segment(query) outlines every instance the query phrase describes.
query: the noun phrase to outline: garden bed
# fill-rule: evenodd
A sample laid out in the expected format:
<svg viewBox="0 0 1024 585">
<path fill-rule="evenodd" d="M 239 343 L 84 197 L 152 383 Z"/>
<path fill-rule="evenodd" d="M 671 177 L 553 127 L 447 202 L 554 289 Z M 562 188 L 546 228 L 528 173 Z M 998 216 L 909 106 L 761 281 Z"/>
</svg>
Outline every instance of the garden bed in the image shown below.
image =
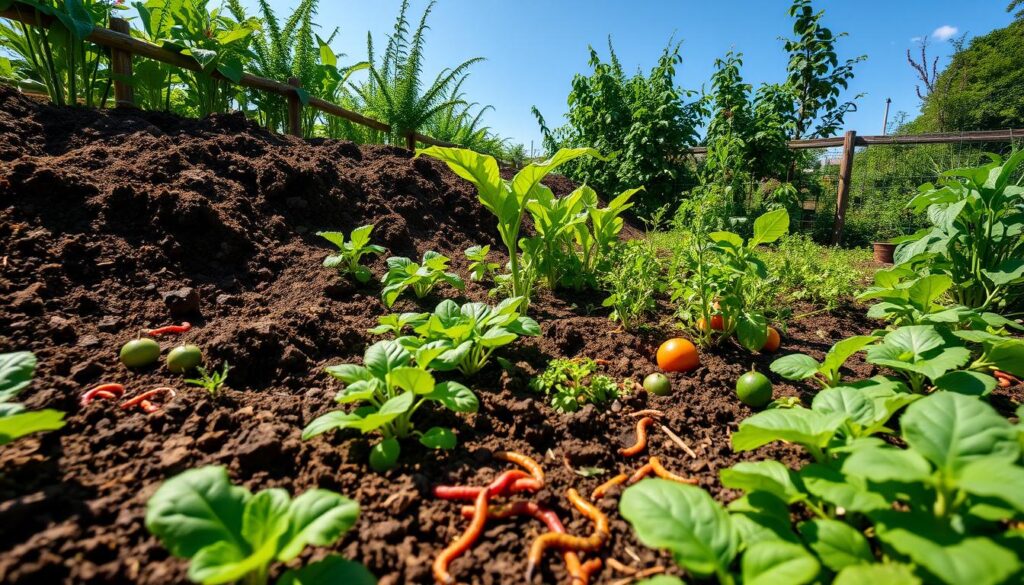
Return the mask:
<svg viewBox="0 0 1024 585">
<path fill-rule="evenodd" d="M 493 220 L 477 201 L 475 190 L 435 160 L 413 159 L 406 150 L 274 136 L 231 114 L 195 122 L 156 113 L 54 109 L 0 89 L 0 351 L 32 350 L 40 360 L 36 382 L 23 396 L 30 408 L 49 407 L 68 412 L 64 429 L 26 439 L 0 450 L 0 581 L 14 583 L 168 583 L 185 581 L 186 561 L 174 559 L 144 528 L 145 503 L 162 481 L 184 470 L 207 464 L 226 464 L 234 481 L 255 489 L 283 486 L 295 494 L 319 485 L 359 500 L 361 520 L 336 548 L 346 557 L 363 562 L 385 583 L 431 583 L 430 564 L 439 551 L 465 528 L 456 503 L 433 499 L 430 488 L 441 483 L 485 484 L 508 465 L 491 458 L 492 451 L 513 449 L 542 461 L 550 481 L 536 497 L 558 511 L 571 533 L 589 533 L 589 524 L 563 498 L 570 486 L 586 493 L 616 473 L 637 468 L 644 458 L 625 459 L 615 451 L 633 441 L 632 411 L 653 407 L 698 456 L 691 457 L 659 431 L 649 447 L 672 470 L 695 477 L 722 500 L 731 498 L 718 484 L 717 469 L 768 453 L 792 464 L 797 452 L 774 447 L 739 456 L 729 451 L 729 433 L 751 411 L 733 398 L 733 383 L 753 363 L 764 373 L 775 356 L 754 354 L 730 345 L 702 354 L 703 366 L 689 375 L 670 374 L 676 392 L 669 397 L 631 394 L 602 412 L 590 406 L 568 416 L 555 412 L 526 385 L 550 358 L 584 356 L 604 360 L 607 375 L 638 379 L 655 370 L 654 350 L 676 331 L 667 305 L 640 335 L 619 331 L 596 296 L 555 296 L 543 290 L 529 309 L 542 328 L 543 337 L 518 341 L 500 353 L 516 366 L 510 374 L 493 363 L 466 383 L 480 396 L 480 412 L 464 417 L 441 411 L 422 421 L 456 428 L 459 448 L 435 453 L 410 441 L 398 468 L 381 475 L 368 470 L 366 439 L 344 431 L 301 441 L 302 426 L 333 407 L 339 384 L 322 372 L 324 366 L 357 360 L 375 337 L 365 332 L 385 310 L 376 282 L 357 288 L 320 265 L 329 248 L 315 233 L 375 223 L 374 240 L 396 255 L 417 257 L 431 249 L 452 257 L 455 270 L 465 275 L 464 249 L 476 243 L 499 246 Z M 232 364 L 228 388 L 216 399 L 157 368 L 131 374 L 118 362 L 117 349 L 141 330 L 186 318 L 195 326 L 180 339 L 202 346 L 211 362 Z M 461 583 L 520 582 L 527 547 L 541 525 L 524 521 L 489 524 L 478 546 L 452 566 Z M 838 339 L 871 330 L 862 307 L 849 305 L 792 322 L 782 348 L 819 357 Z M 121 382 L 131 389 L 173 384 L 178 398 L 156 414 L 127 413 L 102 400 L 80 408 L 78 396 L 100 382 Z M 599 503 L 611 519 L 612 537 L 602 554 L 639 568 L 672 562 L 641 545 L 617 511 L 617 491 Z M 548 554 L 542 582 L 569 582 L 559 556 Z M 797 395 L 809 389 L 771 376 L 778 394 Z M 487 287 L 469 282 L 465 298 L 487 301 Z M 608 472 L 600 477 L 582 477 L 569 468 L 600 467 Z M 872 375 L 874 368 L 857 359 L 849 367 L 859 376 Z M 610 582 L 621 576 L 606 568 L 594 582 Z M 426 307 L 458 292 L 443 287 Z M 549 183 L 558 194 L 572 187 L 562 179 Z M 394 310 L 413 310 L 417 305 L 403 298 Z M 379 257 L 371 267 L 378 276 L 385 266 Z"/>
</svg>

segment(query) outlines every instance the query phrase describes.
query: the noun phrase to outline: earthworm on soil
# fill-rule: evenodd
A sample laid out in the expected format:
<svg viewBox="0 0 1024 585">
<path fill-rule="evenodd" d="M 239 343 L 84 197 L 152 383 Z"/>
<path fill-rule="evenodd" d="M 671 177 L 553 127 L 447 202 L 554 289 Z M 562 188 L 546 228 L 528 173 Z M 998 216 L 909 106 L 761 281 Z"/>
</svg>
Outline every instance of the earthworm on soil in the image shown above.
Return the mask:
<svg viewBox="0 0 1024 585">
<path fill-rule="evenodd" d="M 146 335 L 154 337 L 171 334 L 179 334 L 187 332 L 191 329 L 191 324 L 188 322 L 184 322 L 180 325 L 170 325 L 153 329 L 146 332 Z"/>
<path fill-rule="evenodd" d="M 476 497 L 474 514 L 470 524 L 466 531 L 441 552 L 435 560 L 432 567 L 433 574 L 436 582 L 447 585 L 454 584 L 454 577 L 447 571 L 451 562 L 470 548 L 482 532 L 488 516 L 488 490 L 481 490 Z"/>
<path fill-rule="evenodd" d="M 629 477 L 627 481 L 627 485 L 632 485 L 638 482 L 642 479 L 646 477 L 653 471 L 653 467 L 649 462 L 638 469 Z"/>
<path fill-rule="evenodd" d="M 619 449 L 619 453 L 624 456 L 629 457 L 637 455 L 646 449 L 648 436 L 646 428 L 655 423 L 654 417 L 644 417 L 637 422 L 636 429 L 636 441 L 634 445 L 626 448 Z"/>
<path fill-rule="evenodd" d="M 168 402 L 176 397 L 176 393 L 173 388 L 165 387 L 160 387 L 142 393 L 121 404 L 121 408 L 125 410 L 138 406 L 148 414 L 155 412 L 161 408 L 153 403 L 151 399 L 159 395 L 164 394 L 168 395 L 164 402 Z"/>
<path fill-rule="evenodd" d="M 565 528 L 555 512 L 532 501 L 518 501 L 509 504 L 493 507 L 488 510 L 488 519 L 504 519 L 515 516 L 528 515 L 544 523 L 550 532 L 565 533 Z M 590 573 L 600 566 L 592 567 L 594 561 L 600 563 L 600 559 L 593 559 L 587 563 L 581 564 L 578 556 L 574 551 L 562 551 L 567 570 L 571 577 L 574 584 L 587 585 L 589 581 Z M 462 517 L 471 517 L 474 513 L 474 506 L 463 506 L 461 511 Z M 537 563 L 541 559 L 535 559 Z"/>
<path fill-rule="evenodd" d="M 655 456 L 651 456 L 649 459 L 649 464 L 651 467 L 653 472 L 660 478 L 682 483 L 694 485 L 700 481 L 696 478 L 685 478 L 668 471 L 662 465 L 659 458 Z"/>
<path fill-rule="evenodd" d="M 89 390 L 83 394 L 80 400 L 80 405 L 84 407 L 95 399 L 115 400 L 123 396 L 125 389 L 123 385 L 115 383 L 105 383 Z"/>
<path fill-rule="evenodd" d="M 645 416 L 658 417 L 662 417 L 665 415 L 662 411 L 654 409 L 646 409 L 630 413 L 626 416 L 635 417 Z"/>
<path fill-rule="evenodd" d="M 532 543 L 527 563 L 526 580 L 530 581 L 537 563 L 542 558 L 544 550 L 550 546 L 561 550 L 586 551 L 593 551 L 599 549 L 610 536 L 610 531 L 607 516 L 595 506 L 583 499 L 575 489 L 571 488 L 567 491 L 567 497 L 570 501 L 583 515 L 592 520 L 595 524 L 594 532 L 588 537 L 580 537 L 551 531 L 541 535 Z"/>
<path fill-rule="evenodd" d="M 516 469 L 507 471 L 498 476 L 486 489 L 489 497 L 525 491 L 536 491 L 541 487 L 537 481 L 524 471 Z M 474 500 L 484 488 L 473 486 L 436 486 L 434 490 L 434 497 L 450 500 Z"/>
<path fill-rule="evenodd" d="M 1003 372 L 999 370 L 994 370 L 993 373 L 994 377 L 998 379 L 998 386 L 1002 388 L 1006 388 L 1018 383 L 1020 383 L 1020 380 L 1007 373 Z"/>
<path fill-rule="evenodd" d="M 595 488 L 591 494 L 591 500 L 595 501 L 602 498 L 607 491 L 611 488 L 626 482 L 629 477 L 628 475 L 623 473 L 624 474 L 619 474 Z"/>
<path fill-rule="evenodd" d="M 542 488 L 545 482 L 545 475 L 541 466 L 533 459 L 525 455 L 511 451 L 500 451 L 493 454 L 496 458 L 519 465 L 527 470 L 540 485 Z"/>
</svg>

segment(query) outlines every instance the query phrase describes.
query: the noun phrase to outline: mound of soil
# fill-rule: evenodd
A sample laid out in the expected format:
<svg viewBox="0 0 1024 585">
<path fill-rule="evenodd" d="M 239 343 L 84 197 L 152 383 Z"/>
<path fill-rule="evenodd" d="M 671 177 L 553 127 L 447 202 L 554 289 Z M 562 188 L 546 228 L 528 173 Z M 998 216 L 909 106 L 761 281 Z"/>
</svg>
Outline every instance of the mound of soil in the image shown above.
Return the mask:
<svg viewBox="0 0 1024 585">
<path fill-rule="evenodd" d="M 562 416 L 526 387 L 529 379 L 553 357 L 588 356 L 605 360 L 608 375 L 640 379 L 655 368 L 652 359 L 656 346 L 674 331 L 667 306 L 640 335 L 619 331 L 600 308 L 601 295 L 566 297 L 541 291 L 530 310 L 542 325 L 543 337 L 520 341 L 499 353 L 516 366 L 510 374 L 492 364 L 468 382 L 481 399 L 480 413 L 462 418 L 446 412 L 422 412 L 417 424 L 454 426 L 461 444 L 451 452 L 431 452 L 409 441 L 398 469 L 379 475 L 367 469 L 368 438 L 336 432 L 306 442 L 299 439 L 302 426 L 333 407 L 338 385 L 323 373 L 323 366 L 360 360 L 366 346 L 377 339 L 366 332 L 385 313 L 376 283 L 357 287 L 320 266 L 330 246 L 314 233 L 375 223 L 373 238 L 393 255 L 418 256 L 431 248 L 452 257 L 454 269 L 465 274 L 464 248 L 476 243 L 500 247 L 493 219 L 478 203 L 473 189 L 435 160 L 413 159 L 406 150 L 328 140 L 305 141 L 266 133 L 236 114 L 189 121 L 160 113 L 55 109 L 0 87 L 0 352 L 31 349 L 40 358 L 36 381 L 22 396 L 28 407 L 66 410 L 67 427 L 0 448 L 0 583 L 184 583 L 186 562 L 172 557 L 144 528 L 145 503 L 163 480 L 186 469 L 209 464 L 226 465 L 234 481 L 255 490 L 280 486 L 296 494 L 314 487 L 336 490 L 361 502 L 361 521 L 334 549 L 367 565 L 385 584 L 430 582 L 431 560 L 466 527 L 457 504 L 433 499 L 432 486 L 452 483 L 485 484 L 508 466 L 492 457 L 494 450 L 518 450 L 544 463 L 549 483 L 535 498 L 557 510 L 570 532 L 587 535 L 592 527 L 563 498 L 570 486 L 586 494 L 613 474 L 640 466 L 616 452 L 633 441 L 634 409 L 663 409 L 666 423 L 697 455 L 692 458 L 658 431 L 649 447 L 669 468 L 694 477 L 724 501 L 734 496 L 718 485 L 717 469 L 768 453 L 795 463 L 798 453 L 777 447 L 739 456 L 729 449 L 728 434 L 750 411 L 732 397 L 732 382 L 754 362 L 763 372 L 772 358 L 725 347 L 703 356 L 703 367 L 689 375 L 671 375 L 676 392 L 668 398 L 634 392 L 603 411 L 590 407 Z M 195 324 L 191 332 L 161 344 L 194 343 L 204 348 L 208 364 L 231 363 L 228 388 L 214 399 L 161 368 L 129 373 L 116 359 L 119 346 L 147 328 L 184 320 Z M 452 566 L 461 583 L 522 583 L 526 548 L 542 528 L 534 522 L 491 522 L 476 547 Z M 837 338 L 871 329 L 858 307 L 793 322 L 784 347 L 820 357 Z M 122 411 L 107 401 L 78 406 L 80 393 L 101 382 L 123 382 L 131 393 L 167 384 L 178 388 L 178 398 L 153 415 Z M 668 556 L 642 547 L 617 511 L 617 490 L 599 504 L 611 518 L 612 538 L 600 555 L 638 567 L 673 564 Z M 430 308 L 443 297 L 487 300 L 487 288 L 471 282 L 465 294 L 445 287 L 422 304 Z M 568 582 L 561 560 L 552 553 L 537 581 Z M 806 389 L 774 379 L 780 394 L 798 395 Z M 607 470 L 601 477 L 584 477 L 576 472 L 586 466 Z M 621 576 L 605 568 L 593 581 L 610 582 Z M 872 367 L 854 362 L 850 374 L 871 375 Z M 574 186 L 556 178 L 552 188 L 562 195 Z M 393 310 L 414 310 L 420 305 L 404 299 Z M 327 550 L 305 552 L 302 563 L 324 556 Z M 380 276 L 385 262 L 377 257 L 371 267 Z"/>
</svg>

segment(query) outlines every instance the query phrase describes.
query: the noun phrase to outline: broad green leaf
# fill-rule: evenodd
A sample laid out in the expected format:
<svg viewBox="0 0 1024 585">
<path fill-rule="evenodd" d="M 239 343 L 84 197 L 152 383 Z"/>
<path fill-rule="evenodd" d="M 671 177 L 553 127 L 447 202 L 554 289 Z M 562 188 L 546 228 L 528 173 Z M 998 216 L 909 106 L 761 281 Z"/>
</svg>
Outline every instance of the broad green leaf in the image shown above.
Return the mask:
<svg viewBox="0 0 1024 585">
<path fill-rule="evenodd" d="M 515 341 L 518 337 L 516 334 L 501 327 L 490 328 L 479 340 L 479 344 L 483 347 L 488 348 L 495 348 L 503 346 Z"/>
<path fill-rule="evenodd" d="M 833 571 L 839 571 L 847 566 L 864 563 L 869 564 L 873 562 L 874 558 L 869 544 L 865 536 L 860 532 L 846 523 L 830 519 L 812 519 L 800 525 L 799 530 L 808 547 L 813 550 L 824 565 Z"/>
<path fill-rule="evenodd" d="M 977 397 L 988 396 L 997 386 L 997 382 L 994 377 L 977 372 L 960 370 L 947 373 L 932 382 L 936 389 Z"/>
<path fill-rule="evenodd" d="M 338 411 L 331 411 L 311 421 L 303 430 L 301 437 L 304 441 L 328 431 L 337 429 L 352 428 L 363 419 L 357 414 Z"/>
<path fill-rule="evenodd" d="M 753 236 L 749 243 L 750 248 L 761 244 L 774 242 L 787 233 L 789 229 L 789 213 L 784 209 L 778 209 L 764 214 L 754 221 L 753 232 Z"/>
<path fill-rule="evenodd" d="M 880 494 L 868 490 L 865 482 L 862 478 L 851 476 L 845 476 L 834 469 L 820 464 L 809 464 L 800 469 L 799 476 L 807 492 L 835 506 L 841 507 L 848 511 L 858 512 L 862 513 L 880 509 L 886 509 L 890 507 L 890 502 Z"/>
<path fill-rule="evenodd" d="M 549 173 L 562 164 L 583 156 L 589 156 L 602 161 L 609 160 L 594 148 L 562 148 L 550 158 L 542 162 L 529 164 L 516 174 L 512 181 L 512 188 L 517 197 L 521 200 L 534 189 L 537 184 Z"/>
<path fill-rule="evenodd" d="M 961 474 L 957 482 L 959 488 L 971 494 L 1000 500 L 1012 506 L 1020 513 L 1024 513 L 1024 468 L 1017 464 L 1012 464 L 1001 458 L 982 458 L 969 463 L 962 469 Z"/>
<path fill-rule="evenodd" d="M 1003 261 L 996 270 L 982 270 L 983 275 L 996 286 L 1006 286 L 1015 283 L 1024 279 L 1024 259 L 1018 258 L 1012 258 Z"/>
<path fill-rule="evenodd" d="M 273 543 L 266 545 L 248 555 L 245 550 L 228 541 L 219 541 L 198 551 L 192 558 L 188 570 L 189 580 L 207 585 L 218 585 L 237 582 L 247 575 L 265 567 L 273 558 Z"/>
<path fill-rule="evenodd" d="M 56 430 L 61 428 L 66 424 L 64 420 L 65 412 L 49 409 L 35 411 L 22 411 L 4 416 L 0 413 L 0 445 L 5 445 L 23 436 L 38 432 Z"/>
<path fill-rule="evenodd" d="M 894 511 L 879 511 L 871 514 L 879 539 L 889 547 L 903 555 L 928 571 L 935 579 L 950 585 L 998 585 L 1021 568 L 1020 560 L 1015 553 L 997 544 L 988 538 L 978 537 L 961 538 L 930 516 Z"/>
<path fill-rule="evenodd" d="M 877 418 L 875 404 L 859 390 L 851 387 L 837 387 L 823 390 L 815 396 L 812 402 L 812 409 L 817 412 L 828 415 L 838 415 L 863 427 L 867 427 L 873 424 Z"/>
<path fill-rule="evenodd" d="M 363 366 L 352 364 L 341 364 L 336 366 L 329 366 L 324 369 L 328 374 L 348 384 L 354 383 L 358 381 L 367 381 L 373 379 L 373 376 L 368 369 Z"/>
<path fill-rule="evenodd" d="M 351 239 L 352 247 L 357 250 L 361 249 L 369 243 L 370 238 L 374 225 L 372 224 L 356 227 L 352 232 L 350 237 Z"/>
<path fill-rule="evenodd" d="M 277 555 L 279 561 L 286 562 L 298 556 L 307 545 L 322 546 L 331 546 L 356 523 L 359 515 L 359 507 L 358 503 L 346 497 L 331 491 L 322 489 L 312 489 L 298 496 L 290 504 L 290 522 Z"/>
<path fill-rule="evenodd" d="M 717 243 L 723 243 L 728 244 L 735 248 L 740 248 L 743 244 L 743 238 L 735 233 L 724 231 L 717 231 L 709 234 L 708 238 Z"/>
<path fill-rule="evenodd" d="M 471 150 L 465 149 L 431 146 L 427 149 L 417 150 L 416 156 L 426 155 L 440 160 L 446 163 L 455 174 L 473 183 L 478 189 L 481 201 L 492 213 L 499 215 L 499 206 L 502 200 L 504 187 L 501 179 L 497 162 L 493 157 L 477 153 Z"/>
<path fill-rule="evenodd" d="M 378 389 L 383 389 L 383 383 L 375 378 L 368 380 L 359 380 L 349 384 L 335 395 L 335 401 L 342 404 L 354 403 L 368 401 L 376 395 Z"/>
<path fill-rule="evenodd" d="M 1009 461 L 1017 460 L 1020 453 L 1020 445 L 1013 426 L 990 406 L 976 398 L 948 392 L 938 392 L 910 405 L 900 419 L 904 439 L 911 448 L 915 449 L 947 475 L 953 476 L 969 462 L 987 456 L 997 457 Z"/>
<path fill-rule="evenodd" d="M 450 428 L 438 427 L 432 427 L 419 438 L 420 443 L 429 448 L 436 449 L 444 449 L 449 450 L 454 448 L 457 444 L 457 438 Z"/>
<path fill-rule="evenodd" d="M 915 575 L 911 567 L 903 564 L 895 563 L 886 563 L 884 564 L 856 565 L 847 566 L 836 575 L 833 585 L 921 585 L 921 580 Z"/>
<path fill-rule="evenodd" d="M 407 365 L 411 360 L 411 354 L 398 343 L 392 340 L 376 342 L 366 350 L 364 357 L 364 366 L 375 376 L 383 379 L 393 369 Z"/>
<path fill-rule="evenodd" d="M 774 409 L 760 412 L 744 420 L 739 424 L 739 428 L 732 436 L 732 446 L 737 451 L 749 451 L 774 441 L 782 441 L 820 448 L 825 447 L 845 420 L 842 415 L 829 415 L 802 408 L 793 409 Z"/>
<path fill-rule="evenodd" d="M 288 530 L 290 497 L 286 490 L 279 488 L 271 488 L 257 493 L 247 501 L 243 511 L 242 530 L 242 535 L 253 551 L 261 556 L 260 563 L 267 564 L 277 550 L 277 541 Z"/>
<path fill-rule="evenodd" d="M 1024 377 L 1024 341 L 1017 339 L 1006 339 L 996 342 L 990 342 L 986 343 L 986 349 L 985 353 L 987 360 L 991 362 L 995 368 L 1019 377 Z"/>
<path fill-rule="evenodd" d="M 0 354 L 0 403 L 9 401 L 31 384 L 37 362 L 34 353 L 24 351 L 20 352 L 4 353 Z"/>
<path fill-rule="evenodd" d="M 917 280 L 908 290 L 908 300 L 927 313 L 933 302 L 937 300 L 952 286 L 953 282 L 949 276 L 942 274 L 936 274 L 923 277 Z"/>
<path fill-rule="evenodd" d="M 932 470 L 927 460 L 915 451 L 898 449 L 889 447 L 872 448 L 860 449 L 851 453 L 843 463 L 842 470 L 844 474 L 857 476 L 876 482 L 924 482 L 930 479 Z"/>
<path fill-rule="evenodd" d="M 244 507 L 251 495 L 246 489 L 231 485 L 226 468 L 219 466 L 209 466 L 186 471 L 164 482 L 148 502 L 145 523 L 149 532 L 156 536 L 173 555 L 185 558 L 193 557 L 201 549 L 221 542 L 241 551 L 245 550 L 246 544 L 241 533 Z"/>
<path fill-rule="evenodd" d="M 775 360 L 770 366 L 770 370 L 787 379 L 794 380 L 801 380 L 813 377 L 818 372 L 819 364 L 814 358 L 805 354 L 791 354 Z"/>
<path fill-rule="evenodd" d="M 403 366 L 394 369 L 388 374 L 391 384 L 415 394 L 428 394 L 433 390 L 435 383 L 434 377 L 427 371 L 419 368 Z"/>
<path fill-rule="evenodd" d="M 387 438 L 382 440 L 371 448 L 369 462 L 372 469 L 378 473 L 382 473 L 390 469 L 394 468 L 400 455 L 400 444 L 396 438 Z"/>
<path fill-rule="evenodd" d="M 621 498 L 619 508 L 621 514 L 633 527 L 640 541 L 651 548 L 669 549 L 678 564 L 698 577 L 704 578 L 717 573 L 726 573 L 739 548 L 739 539 L 727 512 L 702 489 L 661 479 L 648 479 L 626 489 Z"/>
<path fill-rule="evenodd" d="M 792 585 L 802 585 L 814 581 L 820 571 L 820 565 L 817 559 L 801 545 L 781 542 L 762 542 L 748 548 L 742 558 L 741 567 L 744 585 L 777 585 L 781 583 Z"/>
<path fill-rule="evenodd" d="M 347 560 L 337 555 L 330 555 L 320 561 L 311 563 L 302 568 L 289 570 L 276 582 L 279 585 L 376 585 L 377 581 L 370 571 L 362 564 Z"/>
<path fill-rule="evenodd" d="M 864 335 L 851 337 L 838 342 L 830 349 L 822 363 L 822 369 L 828 373 L 838 372 L 842 365 L 852 356 L 877 340 L 875 336 Z"/>
<path fill-rule="evenodd" d="M 736 331 L 738 339 L 743 346 L 752 351 L 758 351 L 763 348 L 767 340 L 767 329 L 768 325 L 767 320 L 764 315 L 757 313 L 744 313 L 738 317 Z"/>
<path fill-rule="evenodd" d="M 479 402 L 476 396 L 469 388 L 457 382 L 451 381 L 445 381 L 437 384 L 432 392 L 425 397 L 429 399 L 439 401 L 449 409 L 455 412 L 464 413 L 474 413 L 478 410 Z"/>
<path fill-rule="evenodd" d="M 534 319 L 527 317 L 519 317 L 506 326 L 507 329 L 521 336 L 538 336 L 542 333 L 539 325 Z"/>
<path fill-rule="evenodd" d="M 783 464 L 777 461 L 768 460 L 755 462 L 740 462 L 730 468 L 721 470 L 720 477 L 723 486 L 741 490 L 747 493 L 758 491 L 765 491 L 774 495 L 789 504 L 803 499 L 803 495 L 794 483 L 791 471 Z"/>
</svg>

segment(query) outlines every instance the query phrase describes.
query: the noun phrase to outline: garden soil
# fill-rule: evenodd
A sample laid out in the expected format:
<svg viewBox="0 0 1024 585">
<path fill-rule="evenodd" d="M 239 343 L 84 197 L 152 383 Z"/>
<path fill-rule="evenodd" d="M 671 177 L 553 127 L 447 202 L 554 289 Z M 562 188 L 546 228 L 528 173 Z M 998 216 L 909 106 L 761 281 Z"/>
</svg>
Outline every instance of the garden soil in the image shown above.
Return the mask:
<svg viewBox="0 0 1024 585">
<path fill-rule="evenodd" d="M 654 407 L 696 456 L 691 456 L 657 429 L 648 448 L 672 471 L 696 479 L 724 502 L 736 496 L 718 484 L 718 470 L 740 461 L 772 455 L 794 465 L 798 451 L 777 446 L 742 455 L 730 451 L 729 435 L 751 411 L 732 397 L 734 380 L 753 365 L 765 373 L 774 356 L 751 354 L 729 345 L 702 354 L 703 366 L 691 374 L 670 374 L 675 392 L 667 398 L 635 392 L 603 411 L 588 406 L 573 414 L 560 415 L 528 389 L 528 382 L 551 358 L 585 356 L 602 360 L 607 375 L 639 380 L 656 369 L 652 359 L 659 342 L 676 333 L 667 304 L 641 333 L 624 332 L 608 319 L 599 295 L 556 296 L 542 290 L 530 310 L 543 329 L 543 337 L 518 341 L 499 353 L 513 365 L 507 372 L 492 364 L 467 382 L 482 402 L 478 413 L 423 412 L 417 424 L 452 426 L 460 439 L 456 450 L 436 453 L 408 441 L 397 469 L 380 475 L 367 469 L 368 438 L 338 431 L 304 442 L 299 435 L 304 424 L 333 408 L 339 384 L 322 371 L 328 365 L 357 361 L 374 338 L 365 331 L 384 313 L 377 283 L 357 287 L 320 265 L 330 246 L 315 233 L 375 223 L 373 238 L 393 255 L 416 256 L 433 249 L 452 257 L 455 269 L 465 275 L 464 249 L 478 243 L 501 249 L 493 218 L 478 204 L 473 188 L 439 163 L 396 148 L 323 140 L 302 140 L 270 134 L 235 114 L 188 120 L 157 113 L 52 108 L 0 87 L 0 351 L 32 350 L 39 359 L 36 381 L 21 397 L 30 408 L 55 408 L 68 413 L 64 429 L 23 439 L 0 450 L 0 583 L 185 583 L 186 561 L 173 558 L 144 528 L 145 503 L 164 479 L 201 465 L 225 465 L 234 481 L 254 490 L 280 486 L 295 494 L 319 486 L 357 499 L 363 511 L 355 528 L 333 549 L 368 566 L 384 585 L 431 582 L 430 565 L 438 553 L 467 526 L 458 503 L 433 499 L 432 488 L 440 484 L 484 485 L 509 465 L 492 457 L 496 450 L 516 450 L 539 460 L 547 472 L 547 486 L 533 497 L 556 510 L 572 534 L 590 534 L 593 524 L 569 506 L 564 493 L 571 487 L 585 494 L 616 473 L 637 469 L 648 454 L 627 460 L 616 451 L 634 441 L 634 411 Z M 149 328 L 184 320 L 195 325 L 188 333 L 161 342 L 165 350 L 181 342 L 200 344 L 209 364 L 231 363 L 228 389 L 214 399 L 160 367 L 129 373 L 117 360 L 119 346 Z M 542 529 L 538 522 L 525 520 L 489 523 L 477 546 L 451 566 L 460 583 L 523 583 L 526 549 Z M 793 321 L 782 348 L 821 357 L 835 340 L 871 329 L 858 306 Z M 611 520 L 612 539 L 596 556 L 638 569 L 661 566 L 675 573 L 670 556 L 643 547 L 617 512 L 617 488 L 598 503 Z M 79 406 L 80 393 L 102 382 L 121 382 L 133 393 L 163 385 L 177 388 L 177 397 L 154 414 L 122 410 L 107 400 Z M 569 583 L 560 555 L 549 552 L 536 582 Z M 471 282 L 465 294 L 444 287 L 422 304 L 427 308 L 445 297 L 487 300 L 487 287 Z M 778 395 L 809 396 L 810 386 L 795 386 L 773 377 Z M 605 565 L 593 582 L 610 583 L 624 576 Z M 548 184 L 560 195 L 572 188 L 571 182 L 556 176 Z M 856 361 L 847 374 L 872 375 L 873 367 Z M 307 563 L 331 551 L 311 547 L 299 560 Z M 402 299 L 395 311 L 415 310 L 418 305 Z M 385 263 L 378 257 L 371 266 L 379 276 Z"/>
</svg>

